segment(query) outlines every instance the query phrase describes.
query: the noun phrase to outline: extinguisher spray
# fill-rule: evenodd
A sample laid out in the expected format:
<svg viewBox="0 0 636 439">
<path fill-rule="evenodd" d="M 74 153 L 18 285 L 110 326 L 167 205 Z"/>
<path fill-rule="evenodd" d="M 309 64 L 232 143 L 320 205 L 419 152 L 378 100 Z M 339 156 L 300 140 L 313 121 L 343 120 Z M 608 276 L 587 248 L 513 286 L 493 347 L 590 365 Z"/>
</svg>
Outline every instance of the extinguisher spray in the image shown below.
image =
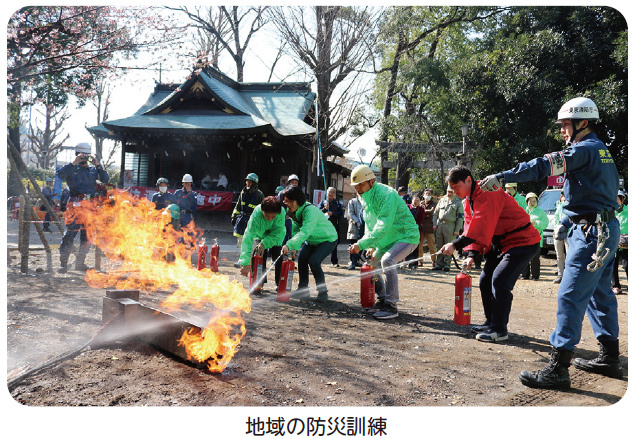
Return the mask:
<svg viewBox="0 0 636 439">
<path fill-rule="evenodd" d="M 295 269 L 295 265 L 293 259 L 289 259 L 286 255 L 282 255 L 283 258 L 278 286 L 277 295 L 277 301 L 284 302 L 289 302 L 292 289 L 293 277 Z"/>
<path fill-rule="evenodd" d="M 218 272 L 218 263 L 219 251 L 219 247 L 217 239 L 214 239 L 210 247 L 210 265 L 211 271 L 216 272 Z"/>
<path fill-rule="evenodd" d="M 361 268 L 361 280 L 360 299 L 362 308 L 370 308 L 374 306 L 375 300 L 375 283 L 377 280 L 377 275 L 373 275 L 374 268 L 372 264 L 365 262 Z"/>
<path fill-rule="evenodd" d="M 258 294 L 261 294 L 263 289 L 262 282 L 258 282 L 262 276 L 263 272 L 263 257 L 258 255 L 256 247 L 252 253 L 250 268 L 251 266 L 250 277 L 250 292 Z M 257 246 L 260 241 L 255 241 L 255 243 Z"/>
<path fill-rule="evenodd" d="M 457 274 L 455 278 L 455 296 L 454 319 L 455 324 L 462 325 L 469 325 L 471 317 L 471 306 L 472 284 L 471 276 L 466 273 L 466 265 L 463 264 L 460 273 Z"/>
<path fill-rule="evenodd" d="M 206 255 L 208 250 L 208 246 L 205 243 L 205 238 L 201 238 L 199 242 L 198 249 L 198 262 L 197 266 L 198 270 L 203 270 L 205 267 L 205 263 Z"/>
</svg>

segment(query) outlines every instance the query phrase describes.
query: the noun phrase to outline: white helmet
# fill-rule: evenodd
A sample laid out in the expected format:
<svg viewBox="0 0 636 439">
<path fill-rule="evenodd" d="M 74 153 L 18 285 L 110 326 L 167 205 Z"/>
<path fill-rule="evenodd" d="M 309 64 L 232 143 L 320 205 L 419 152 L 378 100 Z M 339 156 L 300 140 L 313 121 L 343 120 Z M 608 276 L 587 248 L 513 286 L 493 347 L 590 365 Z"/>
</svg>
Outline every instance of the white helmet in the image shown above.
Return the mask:
<svg viewBox="0 0 636 439">
<path fill-rule="evenodd" d="M 185 174 L 182 179 L 182 182 L 187 182 L 192 183 L 193 181 L 193 177 L 189 174 Z"/>
<path fill-rule="evenodd" d="M 92 148 L 90 144 L 85 142 L 84 142 L 77 144 L 75 147 L 75 152 L 78 153 L 82 153 L 89 154 L 92 152 Z"/>
<path fill-rule="evenodd" d="M 567 119 L 588 120 L 599 120 L 599 112 L 597 106 L 591 99 L 583 97 L 577 97 L 566 102 L 561 108 L 558 113 L 557 122 Z"/>
<path fill-rule="evenodd" d="M 291 182 L 289 181 L 294 180 L 299 181 L 299 177 L 295 174 L 290 174 L 288 178 L 288 182 Z"/>
</svg>

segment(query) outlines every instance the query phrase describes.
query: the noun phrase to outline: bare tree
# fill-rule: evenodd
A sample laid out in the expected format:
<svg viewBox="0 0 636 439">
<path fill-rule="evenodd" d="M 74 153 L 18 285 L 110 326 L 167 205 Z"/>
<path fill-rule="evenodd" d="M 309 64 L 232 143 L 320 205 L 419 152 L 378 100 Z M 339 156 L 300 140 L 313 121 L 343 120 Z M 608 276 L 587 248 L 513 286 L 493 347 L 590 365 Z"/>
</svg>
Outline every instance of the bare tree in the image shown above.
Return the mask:
<svg viewBox="0 0 636 439">
<path fill-rule="evenodd" d="M 70 116 L 66 107 L 57 107 L 48 102 L 44 107 L 44 111 L 37 109 L 35 110 L 43 116 L 43 127 L 35 126 L 29 123 L 29 132 L 26 136 L 29 142 L 29 147 L 31 151 L 35 156 L 37 165 L 43 169 L 48 169 L 57 155 L 62 150 L 63 144 L 69 139 L 69 133 L 64 136 L 62 128 L 65 122 Z"/>
<path fill-rule="evenodd" d="M 308 75 L 316 80 L 318 110 L 316 115 L 319 144 L 329 148 L 330 142 L 346 132 L 348 128 L 348 123 L 355 113 L 355 108 L 360 102 L 366 90 L 361 84 L 359 75 L 364 66 L 371 60 L 378 10 L 366 7 L 319 6 L 311 7 L 298 6 L 270 8 L 269 14 L 280 34 L 280 38 L 288 43 L 290 55 L 299 60 L 305 67 Z M 315 147 L 312 168 L 316 169 L 319 156 L 318 146 Z M 314 173 L 310 173 L 309 188 L 316 188 L 316 183 Z"/>
<path fill-rule="evenodd" d="M 104 120 L 108 120 L 109 116 L 109 108 L 111 100 L 111 93 L 110 86 L 103 78 L 98 80 L 95 89 L 95 95 L 91 100 L 96 110 L 96 126 L 99 126 Z M 93 136 L 96 148 L 96 156 L 99 161 L 106 169 L 114 163 L 114 155 L 117 149 L 115 144 L 105 152 L 104 149 L 104 138 L 94 135 Z"/>
<path fill-rule="evenodd" d="M 236 77 L 238 82 L 244 82 L 244 68 L 245 64 L 244 55 L 251 39 L 266 23 L 264 13 L 269 6 L 261 6 L 245 8 L 219 6 L 217 15 L 208 7 L 195 7 L 192 11 L 186 6 L 179 7 L 165 7 L 168 9 L 184 13 L 193 22 L 196 29 L 202 32 L 210 34 L 209 41 L 213 50 L 212 55 L 208 60 L 217 68 L 219 51 L 214 52 L 216 45 L 220 45 L 232 58 L 236 67 Z M 241 32 L 246 32 L 245 39 L 241 42 Z M 247 20 L 250 24 L 244 24 Z"/>
</svg>

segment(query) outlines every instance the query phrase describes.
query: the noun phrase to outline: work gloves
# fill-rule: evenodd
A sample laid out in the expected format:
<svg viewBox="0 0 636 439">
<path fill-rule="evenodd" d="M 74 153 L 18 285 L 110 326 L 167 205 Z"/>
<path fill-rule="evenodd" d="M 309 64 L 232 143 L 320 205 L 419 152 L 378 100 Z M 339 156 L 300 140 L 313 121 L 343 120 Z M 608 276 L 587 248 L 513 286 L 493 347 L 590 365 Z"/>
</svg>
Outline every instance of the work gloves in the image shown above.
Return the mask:
<svg viewBox="0 0 636 439">
<path fill-rule="evenodd" d="M 560 241 L 563 241 L 567 239 L 568 228 L 564 225 L 562 224 L 561 223 L 557 229 L 557 234 L 556 239 Z"/>
<path fill-rule="evenodd" d="M 256 245 L 255 250 L 256 254 L 260 257 L 263 257 L 265 250 L 265 248 L 262 242 L 260 242 Z"/>
<path fill-rule="evenodd" d="M 490 175 L 480 181 L 480 188 L 485 191 L 495 191 L 502 187 L 503 187 L 503 174 L 493 174 L 495 175 Z"/>
</svg>

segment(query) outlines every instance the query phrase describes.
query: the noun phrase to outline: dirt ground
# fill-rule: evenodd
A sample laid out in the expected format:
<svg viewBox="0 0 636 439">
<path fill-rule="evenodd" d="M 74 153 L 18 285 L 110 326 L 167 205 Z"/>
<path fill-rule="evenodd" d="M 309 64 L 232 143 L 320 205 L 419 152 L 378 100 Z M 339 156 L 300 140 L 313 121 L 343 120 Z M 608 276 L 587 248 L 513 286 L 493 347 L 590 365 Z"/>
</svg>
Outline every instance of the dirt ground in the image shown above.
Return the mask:
<svg viewBox="0 0 636 439">
<path fill-rule="evenodd" d="M 453 321 L 455 267 L 448 273 L 428 270 L 429 259 L 421 269 L 400 272 L 400 318 L 384 322 L 376 321 L 359 306 L 359 272 L 347 270 L 345 247 L 340 246 L 340 268 L 324 263 L 330 300 L 324 304 L 293 301 L 288 304 L 276 302 L 272 269 L 264 296 L 252 300 L 252 312 L 246 316 L 247 334 L 225 372 L 216 375 L 133 339 L 114 341 L 107 346 L 84 350 L 23 379 L 9 393 L 19 405 L 38 407 L 112 406 L 345 407 L 408 407 L 453 406 L 486 407 L 538 406 L 563 407 L 610 406 L 620 401 L 627 391 L 628 353 L 628 294 L 617 295 L 621 330 L 620 348 L 625 377 L 621 380 L 589 374 L 571 368 L 572 389 L 568 391 L 533 390 L 522 386 L 518 378 L 519 371 L 543 368 L 549 356 L 548 337 L 555 323 L 557 286 L 552 281 L 556 274 L 555 256 L 542 257 L 542 273 L 540 281 L 519 280 L 515 288 L 508 341 L 494 344 L 479 342 L 469 335 L 469 326 L 457 326 Z M 67 274 L 45 273 L 46 257 L 42 250 L 31 251 L 29 274 L 20 274 L 19 252 L 9 250 L 7 264 L 7 368 L 8 380 L 86 344 L 101 328 L 103 291 L 87 286 L 82 273 L 71 270 Z M 576 356 L 592 358 L 597 354 L 596 341 L 586 318 Z M 237 256 L 235 252 L 221 252 L 220 272 L 247 285 L 246 281 L 232 265 Z M 477 285 L 478 272 L 473 272 L 472 323 L 483 323 L 483 313 Z M 155 305 L 161 298 L 143 292 L 139 302 Z M 54 251 L 54 267 L 58 268 L 58 256 Z M 623 285 L 628 284 L 621 269 Z M 622 411 L 626 403 L 617 404 Z M 92 251 L 87 263 L 92 264 Z"/>
</svg>

